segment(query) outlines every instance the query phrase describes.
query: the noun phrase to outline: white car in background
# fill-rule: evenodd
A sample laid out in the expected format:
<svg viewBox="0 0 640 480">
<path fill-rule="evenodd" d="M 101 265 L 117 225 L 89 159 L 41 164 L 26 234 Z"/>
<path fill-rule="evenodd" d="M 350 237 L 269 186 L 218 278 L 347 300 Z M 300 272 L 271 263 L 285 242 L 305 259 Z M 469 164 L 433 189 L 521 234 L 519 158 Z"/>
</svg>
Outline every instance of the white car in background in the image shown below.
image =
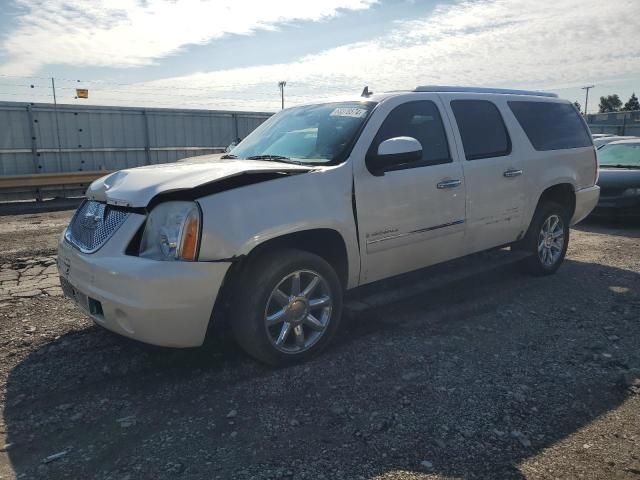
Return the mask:
<svg viewBox="0 0 640 480">
<path fill-rule="evenodd" d="M 597 139 L 594 139 L 594 144 L 596 148 L 597 149 L 599 149 L 603 146 L 616 141 L 623 140 L 628 140 L 637 139 L 637 137 L 631 136 L 615 136 L 610 136 Z"/>
<path fill-rule="evenodd" d="M 94 182 L 61 239 L 57 260 L 63 288 L 98 324 L 117 333 L 149 343 L 174 347 L 200 346 L 215 323 L 228 321 L 240 345 L 255 358 L 274 365 L 303 361 L 326 347 L 340 324 L 344 290 L 488 249 L 506 245 L 528 254 L 522 266 L 535 275 L 553 274 L 563 262 L 569 240 L 569 227 L 589 214 L 598 201 L 596 154 L 587 125 L 570 102 L 539 92 L 455 87 L 419 87 L 412 91 L 395 92 L 292 107 L 274 115 L 220 159 L 148 166 L 115 172 Z"/>
</svg>

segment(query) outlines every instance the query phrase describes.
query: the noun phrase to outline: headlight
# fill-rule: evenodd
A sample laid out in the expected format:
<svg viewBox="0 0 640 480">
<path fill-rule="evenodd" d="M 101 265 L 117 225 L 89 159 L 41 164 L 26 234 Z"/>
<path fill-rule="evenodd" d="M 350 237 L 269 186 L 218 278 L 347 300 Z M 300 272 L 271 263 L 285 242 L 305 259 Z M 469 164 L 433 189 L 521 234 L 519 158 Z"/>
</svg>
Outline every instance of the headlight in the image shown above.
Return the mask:
<svg viewBox="0 0 640 480">
<path fill-rule="evenodd" d="M 628 197 L 635 196 L 640 196 L 640 188 L 628 188 L 622 192 L 622 196 Z"/>
<path fill-rule="evenodd" d="M 195 202 L 183 201 L 172 201 L 158 204 L 148 216 L 141 242 L 139 256 L 147 258 L 170 261 L 175 260 L 196 261 L 200 232 L 201 216 L 199 207 Z"/>
</svg>

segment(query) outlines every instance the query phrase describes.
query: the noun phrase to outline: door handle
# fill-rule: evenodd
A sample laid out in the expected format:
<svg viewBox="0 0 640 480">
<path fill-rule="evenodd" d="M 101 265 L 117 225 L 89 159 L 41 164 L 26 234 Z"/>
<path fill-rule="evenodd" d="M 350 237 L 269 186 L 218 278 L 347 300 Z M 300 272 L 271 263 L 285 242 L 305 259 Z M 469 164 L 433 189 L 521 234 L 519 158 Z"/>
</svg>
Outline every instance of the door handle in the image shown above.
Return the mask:
<svg viewBox="0 0 640 480">
<path fill-rule="evenodd" d="M 448 180 L 437 183 L 437 188 L 440 189 L 444 189 L 453 188 L 457 187 L 461 185 L 462 181 L 458 179 L 454 179 L 456 180 Z"/>
<path fill-rule="evenodd" d="M 512 169 L 505 171 L 503 174 L 503 176 L 507 178 L 511 178 L 519 176 L 523 174 L 523 171 L 520 169 Z"/>
</svg>

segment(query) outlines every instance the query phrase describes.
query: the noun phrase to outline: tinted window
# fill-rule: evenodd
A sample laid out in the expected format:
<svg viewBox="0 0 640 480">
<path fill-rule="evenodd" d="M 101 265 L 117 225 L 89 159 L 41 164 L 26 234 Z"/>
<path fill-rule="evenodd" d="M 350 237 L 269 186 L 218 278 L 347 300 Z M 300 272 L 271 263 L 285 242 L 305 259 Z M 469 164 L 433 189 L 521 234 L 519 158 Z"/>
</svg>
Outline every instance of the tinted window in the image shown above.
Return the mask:
<svg viewBox="0 0 640 480">
<path fill-rule="evenodd" d="M 481 100 L 455 100 L 450 103 L 462 138 L 463 146 L 467 160 L 472 160 L 496 157 L 508 155 L 511 151 L 511 142 L 502 117 L 497 107 L 492 102 Z"/>
<path fill-rule="evenodd" d="M 534 148 L 539 151 L 566 149 L 591 146 L 592 142 L 587 128 L 576 110 L 572 105 L 563 103 L 520 101 L 509 101 L 509 105 L 516 118 L 528 137 Z"/>
<path fill-rule="evenodd" d="M 446 134 L 440 114 L 435 104 L 430 101 L 414 101 L 400 105 L 391 111 L 380 128 L 372 144 L 369 154 L 375 154 L 380 143 L 388 139 L 401 136 L 407 136 L 412 137 L 419 141 L 423 149 L 421 161 L 412 163 L 409 167 L 415 167 L 448 163 L 452 161 L 450 155 Z M 407 168 L 405 165 L 397 168 Z"/>
</svg>

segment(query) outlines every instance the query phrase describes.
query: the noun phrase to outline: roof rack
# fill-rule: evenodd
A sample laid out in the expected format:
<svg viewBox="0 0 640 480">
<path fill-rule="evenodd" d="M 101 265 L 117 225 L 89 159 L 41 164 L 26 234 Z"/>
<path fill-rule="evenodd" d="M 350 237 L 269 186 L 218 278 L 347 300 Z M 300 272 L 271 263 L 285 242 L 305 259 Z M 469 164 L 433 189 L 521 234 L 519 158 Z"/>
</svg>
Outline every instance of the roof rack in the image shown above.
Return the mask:
<svg viewBox="0 0 640 480">
<path fill-rule="evenodd" d="M 456 92 L 479 93 L 507 94 L 518 95 L 539 96 L 557 98 L 557 94 L 548 92 L 532 91 L 526 90 L 508 89 L 477 87 L 453 86 L 445 86 L 430 85 L 426 86 L 419 86 L 414 89 L 414 92 Z"/>
</svg>

